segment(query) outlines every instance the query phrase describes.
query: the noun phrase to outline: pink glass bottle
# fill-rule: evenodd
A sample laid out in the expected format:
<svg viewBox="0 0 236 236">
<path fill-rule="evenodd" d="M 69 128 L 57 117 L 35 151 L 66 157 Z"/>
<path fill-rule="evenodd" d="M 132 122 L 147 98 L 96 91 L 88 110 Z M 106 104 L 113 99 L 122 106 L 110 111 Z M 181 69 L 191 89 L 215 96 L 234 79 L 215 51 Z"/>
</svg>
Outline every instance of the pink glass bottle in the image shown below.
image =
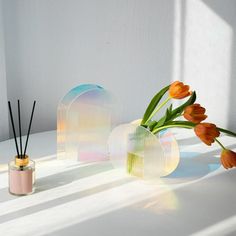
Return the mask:
<svg viewBox="0 0 236 236">
<path fill-rule="evenodd" d="M 35 162 L 29 159 L 29 158 L 26 154 L 23 158 L 23 156 L 16 156 L 14 161 L 9 162 L 9 191 L 11 194 L 19 196 L 32 194 L 34 192 L 35 172 Z"/>
</svg>

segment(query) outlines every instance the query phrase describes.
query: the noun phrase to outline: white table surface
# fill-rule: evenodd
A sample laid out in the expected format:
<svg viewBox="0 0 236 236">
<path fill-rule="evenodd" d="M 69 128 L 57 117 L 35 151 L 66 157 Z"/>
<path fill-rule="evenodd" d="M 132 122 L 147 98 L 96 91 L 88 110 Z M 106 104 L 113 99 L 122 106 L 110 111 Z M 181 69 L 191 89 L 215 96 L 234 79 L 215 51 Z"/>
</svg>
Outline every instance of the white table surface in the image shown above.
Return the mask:
<svg viewBox="0 0 236 236">
<path fill-rule="evenodd" d="M 36 162 L 36 192 L 30 196 L 16 197 L 9 194 L 8 189 L 7 163 L 15 154 L 13 139 L 0 143 L 0 235 L 9 236 L 24 235 L 43 235 L 58 236 L 62 235 L 97 236 L 124 236 L 191 235 L 236 235 L 236 169 L 228 170 L 223 169 L 219 164 L 220 149 L 216 144 L 211 147 L 207 147 L 194 137 L 192 131 L 178 130 L 177 139 L 179 143 L 181 152 L 181 159 L 178 168 L 169 176 L 154 182 L 147 182 L 131 177 L 123 175 L 111 167 L 109 162 L 82 164 L 56 160 L 56 135 L 55 131 L 40 133 L 31 135 L 28 153 Z M 224 136 L 222 141 L 236 151 L 236 139 Z"/>
</svg>

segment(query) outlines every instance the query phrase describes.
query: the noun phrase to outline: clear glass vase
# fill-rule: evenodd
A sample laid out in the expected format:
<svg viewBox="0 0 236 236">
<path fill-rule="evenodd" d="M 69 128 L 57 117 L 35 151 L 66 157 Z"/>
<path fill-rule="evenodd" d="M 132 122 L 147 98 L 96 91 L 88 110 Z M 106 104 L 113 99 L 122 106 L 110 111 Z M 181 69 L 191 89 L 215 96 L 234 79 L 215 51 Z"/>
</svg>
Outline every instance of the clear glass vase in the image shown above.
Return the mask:
<svg viewBox="0 0 236 236">
<path fill-rule="evenodd" d="M 155 135 L 148 130 L 143 127 L 133 124 L 125 124 L 117 127 L 113 130 L 109 138 L 108 143 L 109 149 L 110 159 L 112 163 L 115 168 L 120 168 L 127 172 L 130 175 L 145 179 L 150 179 L 157 178 L 168 175 L 174 171 L 178 165 L 179 161 L 179 150 L 177 142 L 173 134 L 169 130 L 165 130 Z"/>
</svg>

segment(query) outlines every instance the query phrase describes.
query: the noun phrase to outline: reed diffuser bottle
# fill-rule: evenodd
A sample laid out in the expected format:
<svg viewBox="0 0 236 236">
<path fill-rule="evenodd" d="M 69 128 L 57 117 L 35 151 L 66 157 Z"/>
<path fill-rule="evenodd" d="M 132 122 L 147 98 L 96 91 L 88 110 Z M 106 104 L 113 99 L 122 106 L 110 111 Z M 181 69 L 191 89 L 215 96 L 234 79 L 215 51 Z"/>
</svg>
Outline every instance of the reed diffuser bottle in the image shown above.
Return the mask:
<svg viewBox="0 0 236 236">
<path fill-rule="evenodd" d="M 16 134 L 13 116 L 10 102 L 8 102 L 9 110 L 14 137 L 16 149 L 17 154 L 13 160 L 9 162 L 9 191 L 11 194 L 20 196 L 22 195 L 26 195 L 30 194 L 34 192 L 35 174 L 35 162 L 31 160 L 30 159 L 28 155 L 26 153 L 32 121 L 36 102 L 34 101 L 30 119 L 24 150 L 22 148 L 21 124 L 20 109 L 20 102 L 18 99 L 18 112 L 19 134 L 20 144 L 20 148 L 19 150 Z"/>
<path fill-rule="evenodd" d="M 26 195 L 30 194 L 34 192 L 35 172 L 35 165 L 34 161 L 30 160 L 28 156 L 26 155 L 25 154 L 24 158 L 16 156 L 14 160 L 9 163 L 9 191 L 11 194 L 18 195 Z"/>
</svg>

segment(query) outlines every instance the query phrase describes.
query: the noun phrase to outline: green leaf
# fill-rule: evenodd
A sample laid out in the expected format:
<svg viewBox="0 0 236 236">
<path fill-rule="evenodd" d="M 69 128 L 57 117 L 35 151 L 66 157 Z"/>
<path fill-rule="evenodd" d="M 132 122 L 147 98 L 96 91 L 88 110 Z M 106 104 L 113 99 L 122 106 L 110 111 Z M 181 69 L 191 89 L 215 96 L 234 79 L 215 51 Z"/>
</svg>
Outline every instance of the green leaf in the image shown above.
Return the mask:
<svg viewBox="0 0 236 236">
<path fill-rule="evenodd" d="M 194 91 L 190 97 L 185 103 L 173 110 L 171 115 L 167 121 L 175 119 L 175 118 L 181 114 L 182 114 L 183 110 L 188 106 L 193 104 L 196 100 L 196 92 Z"/>
<path fill-rule="evenodd" d="M 147 128 L 149 126 L 145 124 L 141 125 L 139 125 L 145 128 Z"/>
<path fill-rule="evenodd" d="M 182 114 L 182 113 L 185 108 L 186 107 L 192 104 L 196 101 L 196 92 L 194 91 L 190 97 L 185 103 L 173 110 L 172 109 L 172 103 L 171 105 L 167 110 L 165 115 L 159 120 L 155 126 L 156 127 L 153 127 L 151 131 L 154 129 L 155 129 L 162 126 L 170 121 L 172 121 L 180 115 Z"/>
<path fill-rule="evenodd" d="M 155 127 L 153 127 L 153 129 L 164 125 L 165 122 L 167 117 L 165 116 L 163 116 L 157 123 Z"/>
<path fill-rule="evenodd" d="M 169 108 L 170 113 L 172 113 L 173 104 L 171 104 Z"/>
<path fill-rule="evenodd" d="M 172 113 L 172 103 L 169 108 L 166 109 L 166 114 L 165 115 L 167 120 L 171 117 Z"/>
<path fill-rule="evenodd" d="M 160 101 L 161 99 L 164 95 L 169 89 L 170 85 L 167 86 L 158 92 L 152 99 L 145 112 L 142 120 L 141 125 L 144 125 L 145 123 L 153 112 Z"/>
<path fill-rule="evenodd" d="M 166 120 L 170 118 L 172 111 L 172 103 L 169 108 L 166 109 L 166 112 L 164 116 L 157 122 L 156 121 L 156 125 L 152 127 L 151 131 L 155 128 L 159 127 L 163 125 L 165 125 L 163 124 L 167 121 Z"/>
<path fill-rule="evenodd" d="M 154 120 L 148 123 L 148 127 L 150 130 L 150 132 L 153 128 L 154 127 L 156 126 L 157 122 Z"/>
</svg>

